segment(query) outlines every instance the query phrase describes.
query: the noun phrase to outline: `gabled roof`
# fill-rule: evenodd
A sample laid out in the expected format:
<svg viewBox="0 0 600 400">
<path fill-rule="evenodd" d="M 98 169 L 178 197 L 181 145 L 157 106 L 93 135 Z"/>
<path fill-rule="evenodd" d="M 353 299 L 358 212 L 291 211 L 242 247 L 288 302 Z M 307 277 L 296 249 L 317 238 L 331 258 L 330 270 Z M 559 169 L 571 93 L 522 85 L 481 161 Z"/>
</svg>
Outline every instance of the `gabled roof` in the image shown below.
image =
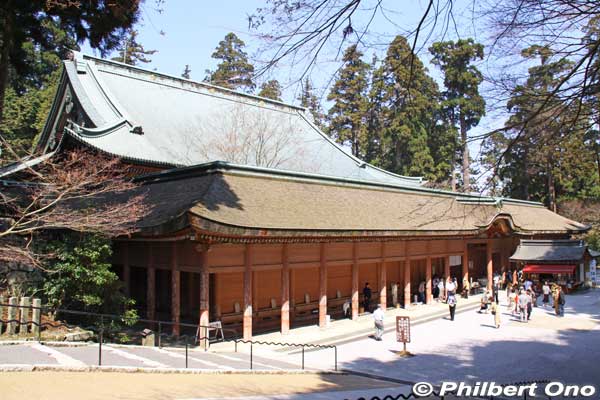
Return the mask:
<svg viewBox="0 0 600 400">
<path fill-rule="evenodd" d="M 367 164 L 347 153 L 314 125 L 303 108 L 202 83 L 150 71 L 116 62 L 75 53 L 74 60 L 64 62 L 63 87 L 71 91 L 89 124 L 70 122 L 65 129 L 67 134 L 96 149 L 132 161 L 167 167 L 181 167 L 222 160 L 248 165 L 259 165 L 280 169 L 419 187 L 423 182 L 421 178 L 399 176 Z M 54 124 L 49 120 L 42 136 L 40 148 L 52 143 Z M 58 95 L 55 103 L 65 97 Z"/>
<path fill-rule="evenodd" d="M 579 240 L 522 240 L 517 249 L 510 259 L 512 261 L 525 261 L 548 262 L 578 262 L 582 260 L 587 249 L 583 241 Z"/>
<path fill-rule="evenodd" d="M 220 163 L 211 163 L 196 167 L 156 173 L 139 178 L 148 194 L 148 201 L 155 206 L 153 213 L 140 224 L 147 229 L 158 228 L 161 224 L 178 229 L 191 225 L 200 231 L 226 236 L 273 238 L 295 236 L 311 237 L 328 236 L 349 237 L 370 236 L 475 235 L 484 232 L 498 220 L 503 220 L 518 234 L 556 233 L 561 234 L 585 231 L 588 227 L 555 214 L 538 203 L 532 203 L 465 195 L 422 188 L 415 188 L 372 181 L 354 180 Z"/>
</svg>

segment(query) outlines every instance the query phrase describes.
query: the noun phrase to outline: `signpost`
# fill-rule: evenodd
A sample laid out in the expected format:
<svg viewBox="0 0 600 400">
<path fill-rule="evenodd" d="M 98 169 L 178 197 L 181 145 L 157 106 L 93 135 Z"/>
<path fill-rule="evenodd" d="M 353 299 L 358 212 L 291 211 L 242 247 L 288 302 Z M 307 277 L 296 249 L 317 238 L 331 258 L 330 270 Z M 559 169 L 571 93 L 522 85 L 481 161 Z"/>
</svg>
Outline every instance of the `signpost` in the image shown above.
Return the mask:
<svg viewBox="0 0 600 400">
<path fill-rule="evenodd" d="M 407 351 L 406 347 L 406 343 L 410 343 L 411 339 L 410 330 L 410 317 L 406 316 L 396 316 L 396 334 L 397 342 L 403 342 L 403 351 L 398 353 L 402 356 L 412 356 L 412 354 Z"/>
</svg>

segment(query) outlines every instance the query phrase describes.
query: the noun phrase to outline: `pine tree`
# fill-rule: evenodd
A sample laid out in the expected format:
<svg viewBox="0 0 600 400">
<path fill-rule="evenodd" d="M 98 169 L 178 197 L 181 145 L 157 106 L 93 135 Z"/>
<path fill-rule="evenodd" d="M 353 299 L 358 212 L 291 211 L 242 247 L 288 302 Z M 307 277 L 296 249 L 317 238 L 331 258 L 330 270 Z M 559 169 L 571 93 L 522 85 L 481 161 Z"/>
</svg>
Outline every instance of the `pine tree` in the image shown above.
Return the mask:
<svg viewBox="0 0 600 400">
<path fill-rule="evenodd" d="M 314 89 L 310 80 L 307 77 L 302 84 L 302 89 L 300 94 L 297 99 L 300 101 L 300 106 L 306 108 L 310 114 L 313 120 L 313 123 L 323 130 L 324 126 L 324 116 L 323 111 L 318 98 L 314 93 Z"/>
<path fill-rule="evenodd" d="M 327 99 L 334 102 L 328 113 L 329 124 L 328 129 L 329 135 L 341 144 L 350 146 L 353 155 L 360 158 L 364 158 L 367 146 L 366 125 L 368 82 L 369 65 L 361 59 L 362 53 L 357 50 L 357 46 L 353 45 L 346 50 L 343 57 L 343 65 Z"/>
<path fill-rule="evenodd" d="M 481 73 L 472 63 L 477 60 L 483 58 L 483 45 L 476 43 L 471 39 L 461 39 L 457 41 L 435 42 L 429 50 L 433 56 L 432 63 L 440 68 L 444 74 L 444 85 L 446 90 L 443 94 L 442 106 L 450 117 L 451 124 L 458 127 L 460 134 L 460 143 L 462 151 L 462 163 L 463 191 L 471 191 L 470 158 L 468 146 L 468 131 L 479 123 L 480 119 L 485 113 L 485 101 L 479 93 L 479 86 L 483 79 Z"/>
<path fill-rule="evenodd" d="M 158 52 L 155 50 L 147 50 L 139 43 L 137 37 L 139 33 L 135 30 L 131 29 L 124 34 L 122 38 L 122 44 L 117 56 L 112 58 L 112 60 L 122 62 L 129 65 L 139 65 L 139 63 L 150 63 L 151 59 L 148 57 Z"/>
<path fill-rule="evenodd" d="M 404 36 L 397 36 L 390 45 L 383 63 L 381 72 L 385 83 L 384 101 L 385 105 L 384 118 L 386 122 L 382 142 L 383 154 L 382 166 L 391 171 L 406 175 L 419 175 L 431 179 L 436 179 L 434 164 L 428 142 L 429 137 L 432 133 L 436 123 L 435 118 L 439 94 L 437 86 L 417 56 L 413 54 L 410 45 Z"/>
<path fill-rule="evenodd" d="M 186 64 L 183 72 L 181 76 L 186 79 L 190 79 L 191 75 L 191 70 L 190 65 Z"/>
<path fill-rule="evenodd" d="M 259 96 L 279 101 L 282 101 L 282 91 L 280 83 L 276 80 L 270 80 L 263 83 L 257 96 Z"/>
<path fill-rule="evenodd" d="M 253 81 L 254 69 L 253 65 L 249 62 L 246 52 L 244 50 L 246 44 L 233 33 L 228 33 L 225 37 L 219 44 L 213 53 L 211 57 L 220 61 L 215 71 L 206 71 L 207 75 L 205 81 L 215 85 L 235 90 L 243 90 L 247 92 L 253 91 L 255 87 Z"/>
</svg>

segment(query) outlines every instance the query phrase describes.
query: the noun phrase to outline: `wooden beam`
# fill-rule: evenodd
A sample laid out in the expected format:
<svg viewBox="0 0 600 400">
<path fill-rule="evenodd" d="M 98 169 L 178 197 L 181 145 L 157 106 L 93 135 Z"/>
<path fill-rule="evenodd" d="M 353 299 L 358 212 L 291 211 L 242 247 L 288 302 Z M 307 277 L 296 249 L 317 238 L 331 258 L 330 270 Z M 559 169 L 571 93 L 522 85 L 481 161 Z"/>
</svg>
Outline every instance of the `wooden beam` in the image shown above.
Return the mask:
<svg viewBox="0 0 600 400">
<path fill-rule="evenodd" d="M 351 308 L 352 320 L 357 320 L 358 316 L 359 306 L 359 265 L 357 259 L 357 244 L 355 241 L 352 246 L 352 285 L 351 304 Z"/>
<path fill-rule="evenodd" d="M 432 258 L 428 257 L 426 261 L 426 287 L 425 300 L 426 304 L 430 304 L 433 302 L 432 293 Z"/>
<path fill-rule="evenodd" d="M 177 266 L 177 243 L 172 241 L 171 250 L 171 298 L 171 318 L 173 323 L 172 328 L 172 332 L 174 336 L 180 336 L 180 324 L 181 306 L 181 274 Z"/>
<path fill-rule="evenodd" d="M 199 325 L 203 328 L 200 328 L 201 345 L 204 349 L 208 349 L 208 330 L 204 327 L 207 327 L 209 323 L 209 312 L 210 308 L 209 299 L 210 299 L 209 294 L 210 286 L 209 277 L 210 277 L 208 265 L 208 250 L 200 252 L 200 312 Z"/>
<path fill-rule="evenodd" d="M 379 303 L 382 305 L 383 309 L 387 309 L 387 290 L 386 263 L 378 263 L 379 273 Z"/>
<path fill-rule="evenodd" d="M 281 333 L 285 335 L 289 333 L 290 323 L 290 305 L 289 301 L 290 293 L 290 279 L 289 256 L 289 250 L 287 244 L 283 244 L 282 249 L 282 255 L 283 267 L 281 271 Z"/>
<path fill-rule="evenodd" d="M 411 301 L 411 264 L 410 260 L 406 260 L 404 264 L 404 308 L 407 309 L 410 307 Z"/>
<path fill-rule="evenodd" d="M 147 312 L 146 314 L 148 319 L 153 320 L 155 319 L 156 299 L 155 295 L 156 291 L 156 272 L 154 267 L 154 263 L 153 250 L 151 245 L 148 250 L 148 257 L 147 280 Z"/>
<path fill-rule="evenodd" d="M 450 279 L 451 279 L 450 272 L 450 255 L 448 255 L 444 257 L 444 297 L 447 298 L 447 293 L 446 286 Z"/>
<path fill-rule="evenodd" d="M 252 336 L 253 298 L 253 283 L 252 260 L 252 245 L 247 244 L 245 245 L 244 260 L 245 264 L 243 288 L 244 292 L 244 304 L 243 327 L 243 336 L 244 340 L 251 340 Z"/>
<path fill-rule="evenodd" d="M 319 279 L 319 328 L 326 328 L 327 301 L 327 274 L 326 253 L 325 255 L 326 248 L 325 243 L 320 243 L 320 256 Z"/>
<path fill-rule="evenodd" d="M 465 283 L 469 283 L 468 284 L 470 288 L 469 276 L 468 259 L 468 244 L 465 240 L 464 244 L 464 248 L 463 253 L 461 258 L 462 262 L 462 286 L 464 289 Z"/>
<path fill-rule="evenodd" d="M 493 267 L 492 246 L 492 242 L 488 241 L 486 245 L 486 249 L 487 271 L 487 290 L 490 291 L 492 290 L 493 272 Z"/>
</svg>

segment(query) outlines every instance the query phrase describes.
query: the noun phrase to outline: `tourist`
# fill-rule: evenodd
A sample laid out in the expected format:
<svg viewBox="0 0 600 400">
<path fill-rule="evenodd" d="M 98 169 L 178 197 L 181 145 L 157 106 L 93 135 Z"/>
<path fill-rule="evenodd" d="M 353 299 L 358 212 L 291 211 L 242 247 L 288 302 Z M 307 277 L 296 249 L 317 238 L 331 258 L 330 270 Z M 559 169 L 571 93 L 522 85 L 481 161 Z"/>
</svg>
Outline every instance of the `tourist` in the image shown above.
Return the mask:
<svg viewBox="0 0 600 400">
<path fill-rule="evenodd" d="M 547 281 L 545 281 L 543 287 L 542 286 L 543 300 L 543 305 L 544 309 L 548 304 L 549 302 L 550 292 L 550 286 L 549 286 Z"/>
<path fill-rule="evenodd" d="M 528 277 L 523 284 L 525 291 L 526 291 L 530 290 L 533 284 L 533 283 Z"/>
<path fill-rule="evenodd" d="M 456 287 L 455 278 L 451 279 L 449 277 L 446 287 L 447 292 L 447 296 L 453 295 L 453 297 L 456 293 Z"/>
<path fill-rule="evenodd" d="M 425 281 L 421 281 L 418 287 L 418 302 L 421 303 L 425 303 L 425 289 L 426 283 Z"/>
<path fill-rule="evenodd" d="M 515 305 L 513 313 L 514 314 L 518 315 L 519 311 L 519 294 L 522 289 L 517 289 L 519 290 L 515 290 L 515 295 L 514 297 L 515 301 Z"/>
<path fill-rule="evenodd" d="M 531 318 L 532 309 L 533 301 L 533 294 L 531 290 L 527 290 L 526 293 L 529 299 L 528 298 L 527 309 L 527 320 L 528 322 Z"/>
<path fill-rule="evenodd" d="M 530 301 L 530 297 L 528 296 L 524 290 L 521 290 L 517 301 L 519 309 L 519 313 L 521 322 L 527 322 L 527 313 L 528 305 Z"/>
<path fill-rule="evenodd" d="M 463 279 L 463 284 L 462 297 L 466 299 L 468 299 L 470 288 L 469 280 L 468 280 L 466 276 Z"/>
<path fill-rule="evenodd" d="M 375 340 L 380 341 L 382 340 L 382 336 L 384 331 L 384 312 L 382 304 L 378 304 L 377 308 L 374 312 L 373 315 L 375 331 Z"/>
<path fill-rule="evenodd" d="M 509 309 L 510 307 L 511 301 L 512 287 L 513 289 L 512 281 L 509 280 L 506 285 L 506 296 L 508 300 L 509 304 Z"/>
<path fill-rule="evenodd" d="M 454 294 L 450 294 L 450 291 L 447 299 L 447 303 L 449 307 L 450 319 L 452 321 L 454 321 L 454 319 L 456 308 L 457 300 Z"/>
<path fill-rule="evenodd" d="M 508 302 L 507 307 L 508 311 L 511 311 L 511 313 L 514 313 L 514 298 L 512 284 L 509 284 L 509 286 L 507 286 L 507 300 Z"/>
<path fill-rule="evenodd" d="M 499 275 L 496 274 L 493 278 L 493 288 L 492 286 L 493 294 L 493 298 L 498 305 L 499 301 L 500 279 Z"/>
<path fill-rule="evenodd" d="M 435 275 L 432 282 L 433 288 L 433 298 L 437 300 L 439 299 L 440 290 L 438 284 L 439 286 L 439 278 Z"/>
<path fill-rule="evenodd" d="M 558 304 L 559 314 L 557 315 L 564 316 L 564 306 L 566 301 L 564 292 L 560 286 L 558 286 L 558 296 L 557 301 L 558 299 Z"/>
<path fill-rule="evenodd" d="M 442 300 L 443 301 L 445 300 L 444 291 L 445 287 L 444 282 L 444 278 L 443 278 L 439 280 L 438 285 L 439 296 L 438 300 Z"/>
<path fill-rule="evenodd" d="M 531 292 L 532 301 L 533 307 L 538 307 L 537 303 L 538 293 L 537 293 L 535 285 L 532 285 L 530 290 Z"/>
<path fill-rule="evenodd" d="M 372 292 L 369 286 L 369 282 L 366 282 L 364 287 L 363 290 L 363 303 L 365 313 L 370 311 L 370 303 L 372 295 Z"/>
<path fill-rule="evenodd" d="M 481 298 L 480 303 L 480 310 L 477 312 L 479 313 L 483 313 L 484 311 L 487 315 L 488 311 L 488 308 L 490 295 L 488 291 L 487 290 Z"/>
<path fill-rule="evenodd" d="M 497 329 L 500 328 L 501 319 L 500 318 L 500 311 L 499 306 L 497 303 L 493 302 L 491 302 L 491 312 L 494 318 L 494 322 L 495 326 Z"/>
<path fill-rule="evenodd" d="M 522 283 L 523 279 L 523 271 L 522 269 L 517 271 L 517 281 L 520 285 Z"/>
</svg>

